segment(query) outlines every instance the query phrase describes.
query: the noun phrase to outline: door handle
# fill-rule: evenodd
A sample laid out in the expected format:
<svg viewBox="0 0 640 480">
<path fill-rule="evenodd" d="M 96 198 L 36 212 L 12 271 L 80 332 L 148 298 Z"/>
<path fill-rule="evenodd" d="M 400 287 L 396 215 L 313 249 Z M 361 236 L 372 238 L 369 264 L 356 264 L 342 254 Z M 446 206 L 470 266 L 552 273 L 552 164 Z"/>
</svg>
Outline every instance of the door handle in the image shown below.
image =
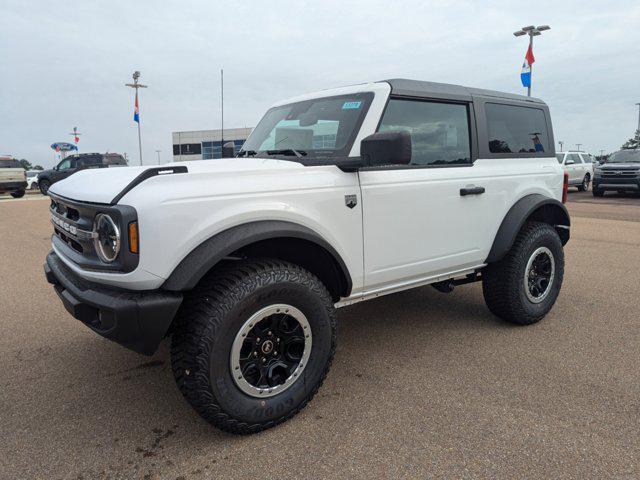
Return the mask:
<svg viewBox="0 0 640 480">
<path fill-rule="evenodd" d="M 485 192 L 485 188 L 484 187 L 476 186 L 472 186 L 468 187 L 465 187 L 460 189 L 460 196 L 475 195 L 483 194 Z"/>
</svg>

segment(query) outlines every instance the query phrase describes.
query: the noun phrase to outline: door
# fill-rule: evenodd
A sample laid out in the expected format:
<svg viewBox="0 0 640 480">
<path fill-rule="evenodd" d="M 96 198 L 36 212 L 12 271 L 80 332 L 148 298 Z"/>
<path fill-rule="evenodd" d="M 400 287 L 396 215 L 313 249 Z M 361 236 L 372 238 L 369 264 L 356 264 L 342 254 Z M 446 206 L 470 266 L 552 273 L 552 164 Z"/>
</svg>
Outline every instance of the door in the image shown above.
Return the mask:
<svg viewBox="0 0 640 480">
<path fill-rule="evenodd" d="M 569 176 L 569 183 L 573 184 L 580 183 L 582 180 L 581 173 L 582 169 L 581 165 L 582 163 L 579 155 L 574 153 L 566 154 L 565 161 L 565 169 Z"/>
<path fill-rule="evenodd" d="M 360 170 L 359 175 L 362 192 L 365 288 L 368 292 L 391 288 L 395 285 L 406 285 L 443 274 L 477 266 L 483 263 L 495 232 L 493 205 L 504 200 L 482 190 L 490 190 L 491 179 L 483 173 L 483 165 L 472 163 L 472 153 L 475 140 L 474 122 L 471 104 L 401 99 L 391 98 L 379 126 L 379 131 L 407 130 L 412 136 L 412 160 L 410 165 L 394 167 Z"/>
<path fill-rule="evenodd" d="M 76 159 L 72 158 L 68 158 L 59 163 L 57 169 L 55 179 L 55 181 L 59 181 L 66 178 L 70 175 L 75 172 L 76 168 Z"/>
</svg>

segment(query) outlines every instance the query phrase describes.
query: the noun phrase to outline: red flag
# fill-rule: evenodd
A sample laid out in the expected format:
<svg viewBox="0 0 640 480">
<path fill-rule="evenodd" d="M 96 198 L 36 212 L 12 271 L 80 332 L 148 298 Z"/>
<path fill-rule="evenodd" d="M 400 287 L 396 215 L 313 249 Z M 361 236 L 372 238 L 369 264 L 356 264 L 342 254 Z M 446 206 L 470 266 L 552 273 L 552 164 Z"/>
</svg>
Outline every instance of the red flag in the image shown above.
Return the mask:
<svg viewBox="0 0 640 480">
<path fill-rule="evenodd" d="M 525 58 L 527 61 L 529 66 L 533 64 L 535 61 L 534 54 L 533 56 L 532 48 L 531 44 L 530 44 L 526 53 Z"/>
<path fill-rule="evenodd" d="M 74 137 L 75 143 L 78 143 L 79 141 L 79 137 L 77 136 Z"/>
</svg>

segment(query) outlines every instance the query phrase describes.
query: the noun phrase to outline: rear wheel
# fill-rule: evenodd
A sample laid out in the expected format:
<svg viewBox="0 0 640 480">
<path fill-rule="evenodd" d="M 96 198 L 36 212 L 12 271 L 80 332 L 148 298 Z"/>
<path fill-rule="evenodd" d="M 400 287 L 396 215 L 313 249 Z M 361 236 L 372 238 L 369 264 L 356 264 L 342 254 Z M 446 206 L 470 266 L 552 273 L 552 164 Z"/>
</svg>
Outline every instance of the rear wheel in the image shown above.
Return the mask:
<svg viewBox="0 0 640 480">
<path fill-rule="evenodd" d="M 39 188 L 41 192 L 43 195 L 47 195 L 47 193 L 49 189 L 51 184 L 50 181 L 46 180 L 41 180 L 39 183 Z"/>
<path fill-rule="evenodd" d="M 503 260 L 487 266 L 482 275 L 483 292 L 486 303 L 492 313 L 509 322 L 524 325 L 536 323 L 544 317 L 554 305 L 562 285 L 564 269 L 564 256 L 562 244 L 558 234 L 552 226 L 544 223 L 530 222 L 525 225 L 519 233 L 514 244 Z"/>
<path fill-rule="evenodd" d="M 308 403 L 320 387 L 328 371 L 335 351 L 336 325 L 333 302 L 326 288 L 314 275 L 298 266 L 276 260 L 238 261 L 212 272 L 186 297 L 178 316 L 171 347 L 172 369 L 179 388 L 187 400 L 204 419 L 223 430 L 240 434 L 253 433 L 276 425 L 294 416 Z"/>
<path fill-rule="evenodd" d="M 581 191 L 586 191 L 589 189 L 590 179 L 590 175 L 588 174 L 586 174 L 581 184 L 578 186 L 578 190 Z"/>
<path fill-rule="evenodd" d="M 18 190 L 10 193 L 13 198 L 20 198 L 24 196 L 25 194 L 25 190 Z"/>
</svg>

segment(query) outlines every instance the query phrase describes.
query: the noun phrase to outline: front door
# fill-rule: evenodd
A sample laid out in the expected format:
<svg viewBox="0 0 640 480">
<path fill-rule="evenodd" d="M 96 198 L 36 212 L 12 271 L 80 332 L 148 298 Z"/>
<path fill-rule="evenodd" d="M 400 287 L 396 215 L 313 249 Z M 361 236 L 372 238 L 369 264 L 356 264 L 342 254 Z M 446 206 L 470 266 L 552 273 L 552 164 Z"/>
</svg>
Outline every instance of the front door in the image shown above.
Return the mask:
<svg viewBox="0 0 640 480">
<path fill-rule="evenodd" d="M 496 214 L 493 204 L 505 202 L 498 191 L 492 188 L 490 173 L 480 162 L 472 163 L 472 146 L 475 141 L 471 104 L 399 99 L 391 98 L 378 131 L 406 130 L 412 135 L 412 160 L 410 165 L 361 170 L 359 174 L 362 193 L 363 216 L 365 289 L 370 292 L 418 282 L 432 277 L 478 266 L 485 260 L 487 251 L 497 227 L 493 218 Z"/>
</svg>

